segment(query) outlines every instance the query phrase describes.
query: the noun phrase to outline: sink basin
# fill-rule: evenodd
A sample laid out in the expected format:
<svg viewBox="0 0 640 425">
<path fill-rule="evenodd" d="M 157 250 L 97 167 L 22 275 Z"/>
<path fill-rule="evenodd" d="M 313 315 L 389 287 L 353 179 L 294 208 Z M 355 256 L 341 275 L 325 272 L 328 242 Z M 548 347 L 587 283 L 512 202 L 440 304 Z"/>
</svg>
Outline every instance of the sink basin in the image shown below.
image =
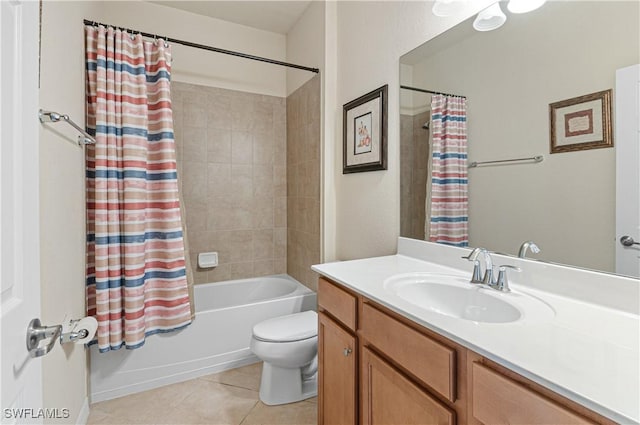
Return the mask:
<svg viewBox="0 0 640 425">
<path fill-rule="evenodd" d="M 452 275 L 429 273 L 411 273 L 393 276 L 384 281 L 385 289 L 402 299 L 420 308 L 446 316 L 475 322 L 490 323 L 510 323 L 526 319 L 541 319 L 552 317 L 554 313 L 552 308 L 542 301 L 532 296 L 516 292 L 503 293 L 493 289 L 478 285 L 469 284 L 469 278 Z"/>
</svg>

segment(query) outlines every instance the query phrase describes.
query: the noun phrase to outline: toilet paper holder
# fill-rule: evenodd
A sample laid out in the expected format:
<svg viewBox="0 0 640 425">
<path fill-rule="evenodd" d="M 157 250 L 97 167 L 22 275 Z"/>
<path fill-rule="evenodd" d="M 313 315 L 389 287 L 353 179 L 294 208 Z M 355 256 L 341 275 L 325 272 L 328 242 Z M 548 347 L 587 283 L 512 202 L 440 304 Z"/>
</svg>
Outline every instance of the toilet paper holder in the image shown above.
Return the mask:
<svg viewBox="0 0 640 425">
<path fill-rule="evenodd" d="M 60 340 L 60 344 L 74 342 L 90 335 L 88 329 L 76 329 L 77 326 L 81 319 L 65 321 L 63 324 L 51 326 L 43 326 L 39 318 L 31 319 L 27 329 L 26 344 L 27 350 L 31 357 L 35 358 L 43 356 L 49 353 L 54 347 L 56 340 Z M 40 348 L 40 341 L 50 337 L 49 342 Z"/>
<path fill-rule="evenodd" d="M 67 324 L 63 325 L 63 328 L 71 329 L 67 332 L 61 333 L 60 338 L 60 343 L 62 344 L 71 342 L 75 342 L 76 340 L 85 338 L 89 335 L 89 331 L 86 329 L 75 329 L 80 321 L 80 319 L 75 320 L 71 319 Z"/>
</svg>

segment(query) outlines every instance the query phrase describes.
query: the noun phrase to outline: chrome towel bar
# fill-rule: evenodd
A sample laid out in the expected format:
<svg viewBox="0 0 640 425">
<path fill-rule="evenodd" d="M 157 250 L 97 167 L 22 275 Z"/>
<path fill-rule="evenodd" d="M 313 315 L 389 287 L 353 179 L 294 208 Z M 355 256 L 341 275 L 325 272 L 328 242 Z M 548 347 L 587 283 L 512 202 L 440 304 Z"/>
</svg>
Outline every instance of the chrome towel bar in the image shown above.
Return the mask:
<svg viewBox="0 0 640 425">
<path fill-rule="evenodd" d="M 510 159 L 500 160 L 472 162 L 468 165 L 468 168 L 474 168 L 480 165 L 489 164 L 505 163 L 512 162 L 529 161 L 533 161 L 536 163 L 542 162 L 545 158 L 541 155 L 525 158 Z"/>
<path fill-rule="evenodd" d="M 38 115 L 39 119 L 41 123 L 50 122 L 58 122 L 62 120 L 66 122 L 73 127 L 83 135 L 78 137 L 78 144 L 82 146 L 88 144 L 95 144 L 96 140 L 88 133 L 74 122 L 68 115 L 55 112 L 51 111 L 45 111 L 40 108 Z"/>
</svg>

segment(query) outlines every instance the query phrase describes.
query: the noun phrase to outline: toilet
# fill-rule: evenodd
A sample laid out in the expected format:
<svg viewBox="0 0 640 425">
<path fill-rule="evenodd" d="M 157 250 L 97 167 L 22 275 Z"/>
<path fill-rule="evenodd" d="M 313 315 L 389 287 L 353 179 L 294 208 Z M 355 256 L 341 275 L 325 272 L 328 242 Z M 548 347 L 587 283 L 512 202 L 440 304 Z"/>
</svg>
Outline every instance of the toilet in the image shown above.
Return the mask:
<svg viewBox="0 0 640 425">
<path fill-rule="evenodd" d="M 317 315 L 315 311 L 303 312 L 269 319 L 254 325 L 250 347 L 252 352 L 264 362 L 259 393 L 260 399 L 266 405 L 276 405 L 290 403 L 317 396 Z"/>
</svg>

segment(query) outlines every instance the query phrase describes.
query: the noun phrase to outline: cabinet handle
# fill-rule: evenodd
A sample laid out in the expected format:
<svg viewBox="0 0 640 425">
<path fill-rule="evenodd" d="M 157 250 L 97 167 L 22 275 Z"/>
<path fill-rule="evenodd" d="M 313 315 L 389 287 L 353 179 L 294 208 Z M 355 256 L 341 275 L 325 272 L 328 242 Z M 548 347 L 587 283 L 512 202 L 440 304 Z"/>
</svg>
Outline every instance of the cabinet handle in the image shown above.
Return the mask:
<svg viewBox="0 0 640 425">
<path fill-rule="evenodd" d="M 344 356 L 348 356 L 352 353 L 352 349 L 350 348 L 345 348 L 343 352 Z"/>
</svg>

